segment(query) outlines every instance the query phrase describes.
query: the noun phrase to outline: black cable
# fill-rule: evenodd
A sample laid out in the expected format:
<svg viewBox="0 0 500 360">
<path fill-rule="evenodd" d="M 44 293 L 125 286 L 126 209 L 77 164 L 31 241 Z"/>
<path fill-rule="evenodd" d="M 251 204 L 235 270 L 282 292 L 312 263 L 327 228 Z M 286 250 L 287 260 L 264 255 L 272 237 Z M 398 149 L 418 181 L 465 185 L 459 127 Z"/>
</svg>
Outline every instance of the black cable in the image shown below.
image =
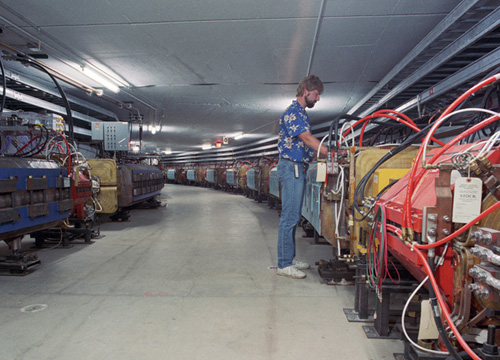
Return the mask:
<svg viewBox="0 0 500 360">
<path fill-rule="evenodd" d="M 376 203 L 387 190 L 400 180 L 401 179 L 396 179 L 392 181 L 387 185 L 376 195 L 374 199 L 374 203 Z M 357 218 L 356 217 L 354 213 L 354 221 L 359 222 L 361 222 L 365 220 L 369 214 L 369 212 L 367 212 L 361 219 Z"/>
<path fill-rule="evenodd" d="M 64 92 L 59 83 L 56 79 L 47 69 L 35 62 L 30 59 L 25 57 L 24 55 L 18 54 L 18 58 L 16 60 L 21 62 L 26 63 L 44 72 L 49 76 L 56 86 L 60 94 L 64 104 L 66 111 L 66 123 L 68 123 L 69 131 L 69 138 L 70 142 L 74 144 L 74 127 L 72 113 L 69 102 Z"/>
<path fill-rule="evenodd" d="M 392 181 L 381 190 L 375 197 L 376 201 L 378 201 L 385 192 L 396 183 L 401 179 L 396 179 Z"/>
<path fill-rule="evenodd" d="M 36 145 L 31 144 L 31 150 L 27 150 L 27 148 L 23 153 L 17 154 L 12 155 L 14 156 L 23 157 L 23 158 L 35 156 L 39 154 L 46 146 L 48 142 L 49 138 L 48 130 L 43 126 L 41 126 L 39 140 Z M 45 141 L 43 145 L 43 146 L 40 147 L 41 142 L 42 144 L 43 138 L 43 131 L 46 131 Z"/>
<path fill-rule="evenodd" d="M 35 151 L 37 150 L 40 145 L 42 141 L 41 135 L 42 137 L 42 131 L 40 131 L 40 135 L 38 139 L 39 139 L 37 143 L 36 144 L 32 143 L 30 147 L 30 150 L 28 150 L 28 146 L 23 153 L 17 154 L 17 156 L 24 157 L 22 158 L 33 156 Z M 31 136 L 31 142 L 34 141 L 33 132 L 30 132 Z"/>
<path fill-rule="evenodd" d="M 475 124 L 484 119 L 484 114 L 479 114 L 475 116 L 464 126 L 463 131 L 467 130 L 471 125 Z M 486 109 L 487 101 L 492 92 L 495 88 L 491 86 L 486 92 L 483 96 L 483 101 L 481 107 Z M 500 72 L 500 66 L 490 72 L 479 81 L 483 81 Z M 494 128 L 492 128 L 490 135 L 488 135 L 484 129 L 481 130 L 485 136 L 491 136 L 497 129 L 499 123 L 495 122 Z M 469 143 L 473 142 L 476 136 L 476 132 L 468 136 L 465 140 L 468 144 Z M 459 106 L 456 110 L 457 110 L 465 103 L 464 102 Z"/>
<path fill-rule="evenodd" d="M 3 93 L 1 102 L 0 107 L 0 120 L 3 113 L 5 107 L 7 86 L 6 81 L 5 69 L 3 63 L 3 62 L 0 57 L 0 67 L 2 74 L 2 81 Z"/>
<path fill-rule="evenodd" d="M 35 156 L 39 154 L 45 149 L 50 138 L 49 134 L 49 130 L 44 126 L 43 126 L 40 128 L 46 132 L 45 139 L 44 145 L 40 147 L 40 149 L 32 156 Z"/>
<path fill-rule="evenodd" d="M 485 136 L 489 137 L 493 135 L 496 131 L 498 127 L 498 123 L 496 120 L 495 122 L 481 129 L 482 134 Z M 481 105 L 482 108 L 487 109 L 487 106 L 488 100 L 494 89 L 496 88 L 492 87 L 488 89 L 487 90 L 483 97 L 483 101 Z M 485 119 L 487 115 L 483 113 L 481 117 L 480 115 L 480 120 L 481 120 Z M 486 129 L 489 129 L 489 135 L 486 131 Z"/>
<path fill-rule="evenodd" d="M 485 119 L 487 115 L 483 113 L 478 113 L 470 118 L 468 122 L 464 126 L 462 131 L 466 131 L 467 129 Z M 484 136 L 489 137 L 493 135 L 497 130 L 498 126 L 498 122 L 495 122 L 484 128 L 480 130 Z M 486 91 L 482 98 L 481 103 L 479 106 L 481 108 L 487 109 L 487 104 L 488 100 L 492 93 L 495 89 L 495 87 L 489 87 Z M 473 142 L 477 134 L 477 131 L 466 138 L 462 140 L 462 143 L 469 143 Z"/>
<path fill-rule="evenodd" d="M 357 185 L 354 194 L 354 200 L 353 204 L 356 210 L 362 215 L 364 215 L 357 202 L 357 200 L 360 196 L 360 194 L 364 195 L 366 183 L 376 170 L 379 167 L 386 161 L 395 155 L 399 153 L 407 148 L 424 137 L 434 124 L 429 124 L 419 132 L 417 132 L 407 138 L 406 141 L 397 147 L 392 149 L 377 162 L 365 175 Z"/>
<path fill-rule="evenodd" d="M 436 295 L 434 289 L 430 280 L 428 280 L 429 284 L 429 299 L 431 303 L 432 311 L 433 316 L 436 324 L 437 329 L 441 338 L 446 348 L 454 360 L 463 360 L 461 356 L 457 352 L 455 348 L 451 343 L 447 335 L 440 315 L 438 311 L 436 311 L 438 307 Z M 434 257 L 429 257 L 428 262 L 432 272 L 434 272 L 435 265 L 434 262 Z M 443 311 L 447 311 L 444 308 Z"/>
<path fill-rule="evenodd" d="M 331 150 L 332 134 L 334 126 L 335 128 L 335 137 L 334 141 L 335 149 L 335 154 L 339 153 L 338 152 L 338 128 L 340 119 L 358 120 L 360 119 L 359 117 L 347 114 L 340 114 L 332 120 L 329 130 L 328 152 L 330 154 L 327 156 L 331 156 Z"/>
</svg>

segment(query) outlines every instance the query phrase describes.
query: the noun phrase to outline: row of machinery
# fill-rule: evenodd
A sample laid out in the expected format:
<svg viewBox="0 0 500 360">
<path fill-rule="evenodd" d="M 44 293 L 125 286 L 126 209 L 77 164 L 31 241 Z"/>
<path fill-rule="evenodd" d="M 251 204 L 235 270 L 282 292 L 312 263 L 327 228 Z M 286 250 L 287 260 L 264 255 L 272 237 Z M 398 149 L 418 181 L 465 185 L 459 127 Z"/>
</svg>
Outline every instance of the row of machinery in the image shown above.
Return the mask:
<svg viewBox="0 0 500 360">
<path fill-rule="evenodd" d="M 499 74 L 486 78 L 463 94 L 448 107 L 414 120 L 394 110 L 382 110 L 361 119 L 348 115 L 337 116 L 323 139 L 331 151 L 327 159 L 318 158 L 307 170 L 305 195 L 302 216 L 317 239 L 322 239 L 333 247 L 333 259 L 318 262 L 320 275 L 330 284 L 350 283 L 355 285 L 354 308 L 345 310 L 348 320 L 368 323 L 364 327 L 367 336 L 387 338 L 403 336 L 406 341 L 404 359 L 500 359 L 496 328 L 500 323 L 500 136 L 497 131 L 500 107 Z M 257 200 L 278 201 L 280 194 L 276 171 L 276 159 L 263 158 L 258 160 L 202 165 L 166 166 L 166 180 L 170 182 L 201 185 L 236 190 Z M 393 308 L 394 297 L 406 298 L 403 310 Z"/>
<path fill-rule="evenodd" d="M 96 226 L 99 215 L 106 215 L 118 220 L 127 220 L 130 206 L 146 203 L 153 206 L 159 205 L 158 197 L 164 185 L 162 171 L 154 166 L 128 162 L 125 158 L 120 161 L 110 159 L 87 159 L 78 149 L 77 145 L 65 135 L 65 123 L 63 118 L 50 115 L 20 112 L 12 112 L 3 114 L 0 123 L 0 239 L 7 243 L 12 253 L 0 260 L 0 271 L 8 273 L 24 273 L 40 262 L 35 252 L 21 251 L 21 241 L 27 234 L 34 238 L 37 247 L 42 247 L 47 240 L 58 239 L 65 245 L 72 240 L 81 238 L 87 243 L 99 235 Z"/>
</svg>

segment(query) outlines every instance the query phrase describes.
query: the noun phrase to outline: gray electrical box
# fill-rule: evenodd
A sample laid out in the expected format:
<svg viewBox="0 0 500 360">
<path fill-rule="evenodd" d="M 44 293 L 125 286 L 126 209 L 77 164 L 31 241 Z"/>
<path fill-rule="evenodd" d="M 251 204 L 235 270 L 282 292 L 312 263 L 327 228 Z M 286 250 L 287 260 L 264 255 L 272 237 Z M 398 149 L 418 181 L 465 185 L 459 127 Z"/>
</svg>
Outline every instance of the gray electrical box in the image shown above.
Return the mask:
<svg viewBox="0 0 500 360">
<path fill-rule="evenodd" d="M 91 139 L 94 141 L 103 141 L 104 139 L 104 132 L 103 130 L 104 126 L 104 122 L 92 122 L 91 125 Z"/>
<path fill-rule="evenodd" d="M 125 122 L 105 122 L 103 124 L 104 148 L 107 151 L 129 151 L 129 146 L 130 138 L 129 123 Z"/>
</svg>

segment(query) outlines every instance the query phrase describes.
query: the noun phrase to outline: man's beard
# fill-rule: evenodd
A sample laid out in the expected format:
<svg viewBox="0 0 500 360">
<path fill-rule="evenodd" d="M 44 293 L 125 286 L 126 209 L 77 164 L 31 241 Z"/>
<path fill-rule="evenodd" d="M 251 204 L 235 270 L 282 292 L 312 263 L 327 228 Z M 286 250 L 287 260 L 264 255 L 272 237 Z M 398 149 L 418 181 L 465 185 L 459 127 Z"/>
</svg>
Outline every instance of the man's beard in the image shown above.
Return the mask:
<svg viewBox="0 0 500 360">
<path fill-rule="evenodd" d="M 306 103 L 306 107 L 309 108 L 313 108 L 316 102 L 317 101 L 311 101 L 308 97 L 307 95 L 305 98 Z"/>
</svg>

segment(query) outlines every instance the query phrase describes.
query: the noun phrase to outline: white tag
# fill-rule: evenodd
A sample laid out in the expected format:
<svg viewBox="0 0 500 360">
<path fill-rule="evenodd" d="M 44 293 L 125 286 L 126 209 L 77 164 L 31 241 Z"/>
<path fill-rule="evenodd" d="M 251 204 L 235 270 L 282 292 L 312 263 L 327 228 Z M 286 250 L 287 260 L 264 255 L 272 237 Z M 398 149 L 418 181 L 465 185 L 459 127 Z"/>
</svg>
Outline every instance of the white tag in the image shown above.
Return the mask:
<svg viewBox="0 0 500 360">
<path fill-rule="evenodd" d="M 453 212 L 452 221 L 456 223 L 468 223 L 471 221 L 481 213 L 482 191 L 482 181 L 478 178 L 468 178 L 462 177 L 456 179 L 453 203 Z"/>
<path fill-rule="evenodd" d="M 421 303 L 421 310 L 420 323 L 418 337 L 419 340 L 437 339 L 439 336 L 439 334 L 434 318 L 431 305 L 429 300 L 423 300 Z"/>
<path fill-rule="evenodd" d="M 326 178 L 326 163 L 320 162 L 318 162 L 317 165 L 316 181 L 319 182 L 325 182 Z"/>
</svg>

